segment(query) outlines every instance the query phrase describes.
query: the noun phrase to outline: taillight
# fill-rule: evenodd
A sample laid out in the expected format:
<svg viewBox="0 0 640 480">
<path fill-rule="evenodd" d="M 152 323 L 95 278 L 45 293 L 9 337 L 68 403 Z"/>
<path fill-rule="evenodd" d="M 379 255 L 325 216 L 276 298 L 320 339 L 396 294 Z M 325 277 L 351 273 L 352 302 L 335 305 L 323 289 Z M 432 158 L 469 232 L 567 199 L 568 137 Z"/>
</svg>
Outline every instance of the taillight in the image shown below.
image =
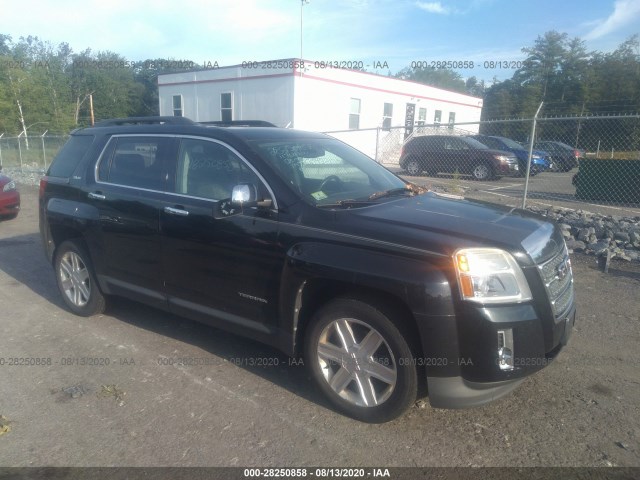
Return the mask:
<svg viewBox="0 0 640 480">
<path fill-rule="evenodd" d="M 575 158 L 579 158 L 580 156 L 580 151 L 576 149 L 573 153 L 574 153 Z"/>
<path fill-rule="evenodd" d="M 48 179 L 47 178 L 46 176 L 40 179 L 39 190 L 39 197 L 41 200 L 44 196 L 44 192 L 46 188 Z"/>
<path fill-rule="evenodd" d="M 404 144 L 401 148 L 400 157 L 402 158 L 404 155 L 405 148 Z"/>
</svg>

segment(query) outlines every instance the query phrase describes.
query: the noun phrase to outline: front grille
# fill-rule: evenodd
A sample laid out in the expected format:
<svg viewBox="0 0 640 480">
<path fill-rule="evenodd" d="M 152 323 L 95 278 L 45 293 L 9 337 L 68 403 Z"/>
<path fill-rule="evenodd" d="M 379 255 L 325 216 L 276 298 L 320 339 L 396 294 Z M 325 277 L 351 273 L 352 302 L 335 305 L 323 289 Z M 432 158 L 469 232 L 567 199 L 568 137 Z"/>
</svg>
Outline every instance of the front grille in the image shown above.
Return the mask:
<svg viewBox="0 0 640 480">
<path fill-rule="evenodd" d="M 567 250 L 563 248 L 552 258 L 546 262 L 538 266 L 540 274 L 546 288 L 553 311 L 556 318 L 563 316 L 572 305 L 574 296 L 572 271 Z"/>
</svg>

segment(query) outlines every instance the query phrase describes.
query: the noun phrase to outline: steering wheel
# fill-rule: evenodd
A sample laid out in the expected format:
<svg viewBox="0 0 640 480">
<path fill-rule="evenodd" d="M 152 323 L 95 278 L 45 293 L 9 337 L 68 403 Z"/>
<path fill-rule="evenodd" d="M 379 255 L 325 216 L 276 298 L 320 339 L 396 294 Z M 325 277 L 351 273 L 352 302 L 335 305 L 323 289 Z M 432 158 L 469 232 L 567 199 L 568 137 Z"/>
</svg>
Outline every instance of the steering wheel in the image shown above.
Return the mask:
<svg viewBox="0 0 640 480">
<path fill-rule="evenodd" d="M 324 191 L 325 187 L 329 184 L 331 183 L 335 183 L 337 188 L 341 183 L 342 185 L 342 181 L 338 176 L 334 175 L 329 175 L 322 181 L 319 187 L 319 191 Z M 334 189 L 333 189 L 334 192 L 338 190 Z"/>
</svg>

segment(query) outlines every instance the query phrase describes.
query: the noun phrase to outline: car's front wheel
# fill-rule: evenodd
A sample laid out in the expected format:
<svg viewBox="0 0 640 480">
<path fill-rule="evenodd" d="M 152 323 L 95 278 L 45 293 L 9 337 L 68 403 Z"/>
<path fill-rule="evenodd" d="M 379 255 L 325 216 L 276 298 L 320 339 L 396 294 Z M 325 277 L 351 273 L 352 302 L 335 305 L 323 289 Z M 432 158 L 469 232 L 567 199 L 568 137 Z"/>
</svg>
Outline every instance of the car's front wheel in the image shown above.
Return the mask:
<svg viewBox="0 0 640 480">
<path fill-rule="evenodd" d="M 417 393 L 417 374 L 413 353 L 406 335 L 393 323 L 386 312 L 360 300 L 351 298 L 339 298 L 322 307 L 313 318 L 305 339 L 305 359 L 315 381 L 334 406 L 340 411 L 358 420 L 375 423 L 388 421 L 400 415 L 415 401 Z"/>
<path fill-rule="evenodd" d="M 80 242 L 73 240 L 66 240 L 57 249 L 54 261 L 54 268 L 58 287 L 66 304 L 73 313 L 83 316 L 91 316 L 103 312 L 105 308 L 105 299 L 97 284 L 91 262 L 88 253 Z"/>
</svg>

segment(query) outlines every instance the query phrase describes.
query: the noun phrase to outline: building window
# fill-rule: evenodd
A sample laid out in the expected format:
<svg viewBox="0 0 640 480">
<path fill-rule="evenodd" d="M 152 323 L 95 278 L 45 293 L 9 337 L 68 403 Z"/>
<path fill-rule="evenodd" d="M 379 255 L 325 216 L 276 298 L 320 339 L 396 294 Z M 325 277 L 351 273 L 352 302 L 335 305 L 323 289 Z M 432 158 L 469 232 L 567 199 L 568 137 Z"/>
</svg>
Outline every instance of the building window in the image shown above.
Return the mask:
<svg viewBox="0 0 640 480">
<path fill-rule="evenodd" d="M 454 128 L 455 120 L 455 112 L 451 112 L 449 113 L 449 117 L 448 124 L 450 129 L 452 129 Z"/>
<path fill-rule="evenodd" d="M 423 107 L 419 108 L 417 125 L 420 126 L 424 126 L 426 123 L 427 109 Z"/>
<path fill-rule="evenodd" d="M 391 129 L 393 112 L 393 104 L 391 103 L 384 103 L 383 116 L 382 129 L 388 131 Z"/>
<path fill-rule="evenodd" d="M 349 129 L 359 129 L 360 125 L 359 124 L 361 104 L 361 100 L 356 98 L 351 98 L 350 101 L 349 127 Z"/>
<path fill-rule="evenodd" d="M 172 100 L 173 112 L 173 116 L 177 116 L 181 117 L 184 116 L 183 113 L 183 106 L 182 95 L 173 95 Z"/>
<path fill-rule="evenodd" d="M 233 119 L 232 96 L 232 93 L 221 93 L 221 121 L 226 122 L 231 122 Z"/>
<path fill-rule="evenodd" d="M 435 110 L 434 119 L 434 124 L 439 124 L 441 123 L 442 111 L 440 110 Z"/>
</svg>

